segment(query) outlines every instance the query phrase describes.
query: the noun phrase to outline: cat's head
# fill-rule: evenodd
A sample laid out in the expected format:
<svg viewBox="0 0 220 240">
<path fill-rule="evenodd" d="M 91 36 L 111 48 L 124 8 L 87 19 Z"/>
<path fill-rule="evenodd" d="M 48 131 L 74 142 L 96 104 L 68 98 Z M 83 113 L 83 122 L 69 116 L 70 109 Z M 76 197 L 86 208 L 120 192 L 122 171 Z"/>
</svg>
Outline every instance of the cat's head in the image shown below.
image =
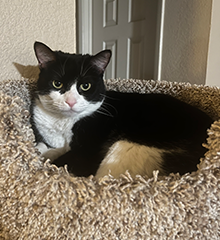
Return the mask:
<svg viewBox="0 0 220 240">
<path fill-rule="evenodd" d="M 106 50 L 102 51 L 95 55 L 86 55 L 65 53 L 60 51 L 54 51 L 44 44 L 39 42 L 35 42 L 34 47 L 35 53 L 38 60 L 40 71 L 37 87 L 38 98 L 43 107 L 50 112 L 60 114 L 65 116 L 88 115 L 95 111 L 101 104 L 103 100 L 105 92 L 105 88 L 103 80 L 103 74 L 111 58 L 111 50 Z"/>
</svg>

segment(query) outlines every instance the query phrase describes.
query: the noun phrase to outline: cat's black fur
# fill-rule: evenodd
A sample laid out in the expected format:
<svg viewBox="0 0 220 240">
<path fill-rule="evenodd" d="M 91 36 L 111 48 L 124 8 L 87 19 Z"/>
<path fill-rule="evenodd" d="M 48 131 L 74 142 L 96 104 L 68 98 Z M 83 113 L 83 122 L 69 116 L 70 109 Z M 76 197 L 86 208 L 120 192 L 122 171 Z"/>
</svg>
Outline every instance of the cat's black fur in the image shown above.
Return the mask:
<svg viewBox="0 0 220 240">
<path fill-rule="evenodd" d="M 164 150 L 162 168 L 167 174 L 171 172 L 182 174 L 196 170 L 200 159 L 207 150 L 201 144 L 206 142 L 207 134 L 207 130 L 213 121 L 209 116 L 200 110 L 170 96 L 163 94 L 153 94 L 123 93 L 112 91 L 106 91 L 102 80 L 104 70 L 108 63 L 107 59 L 99 59 L 95 61 L 107 61 L 101 68 L 93 65 L 93 61 L 94 57 L 87 55 L 78 55 L 59 52 L 53 52 L 55 57 L 53 61 L 42 63 L 40 76 L 38 82 L 38 93 L 43 94 L 48 94 L 52 88 L 51 81 L 55 78 L 63 83 L 63 88 L 59 91 L 62 93 L 68 90 L 75 81 L 78 85 L 82 83 L 90 82 L 93 86 L 90 92 L 83 93 L 79 91 L 80 94 L 84 94 L 85 99 L 96 102 L 105 99 L 102 105 L 99 109 L 89 116 L 84 117 L 75 123 L 72 128 L 73 133 L 72 140 L 70 144 L 71 150 L 52 162 L 58 166 L 68 165 L 68 170 L 77 176 L 89 176 L 91 173 L 95 175 L 102 161 L 113 144 L 120 140 L 124 140 L 135 143 Z M 64 71 L 59 74 L 54 73 L 58 71 Z M 85 74 L 85 69 L 89 70 Z"/>
<path fill-rule="evenodd" d="M 121 140 L 125 140 L 161 149 L 170 150 L 178 150 L 174 153 L 167 153 L 163 155 L 164 162 L 162 167 L 168 173 L 173 172 L 182 174 L 196 170 L 199 162 L 199 158 L 203 156 L 206 150 L 202 145 L 206 140 L 207 135 L 207 131 L 213 120 L 199 110 L 169 96 L 161 94 L 147 94 L 121 93 L 108 91 L 104 103 L 105 109 L 103 113 L 97 112 L 77 122 L 73 127 L 73 138 L 70 145 L 72 150 L 53 162 L 58 166 L 68 165 L 68 169 L 76 175 L 81 176 L 87 176 L 91 174 L 95 174 L 102 160 L 108 151 L 110 146 L 116 141 Z"/>
</svg>

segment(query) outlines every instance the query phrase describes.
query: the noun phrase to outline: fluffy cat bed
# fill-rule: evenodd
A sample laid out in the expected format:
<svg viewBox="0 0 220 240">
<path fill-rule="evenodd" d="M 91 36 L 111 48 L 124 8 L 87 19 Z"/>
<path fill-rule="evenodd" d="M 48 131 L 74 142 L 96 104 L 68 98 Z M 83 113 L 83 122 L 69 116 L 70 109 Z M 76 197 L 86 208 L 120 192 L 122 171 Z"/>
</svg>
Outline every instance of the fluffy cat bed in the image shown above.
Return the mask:
<svg viewBox="0 0 220 240">
<path fill-rule="evenodd" d="M 48 161 L 43 162 L 34 146 L 34 136 L 29 123 L 29 113 L 30 101 L 35 84 L 34 80 L 22 79 L 18 81 L 4 81 L 0 83 L 1 88 L 0 101 L 0 152 L 1 156 L 0 173 L 0 239 L 102 239 L 185 239 L 220 239 L 220 233 L 219 225 L 220 219 L 220 121 L 214 122 L 210 130 L 207 146 L 208 150 L 198 167 L 198 171 L 182 176 L 175 174 L 160 178 L 156 171 L 153 178 L 149 179 L 143 176 L 138 176 L 133 180 L 128 173 L 122 175 L 120 179 L 114 179 L 110 175 L 98 180 L 92 176 L 88 178 L 76 178 L 68 174 L 67 170 L 62 168 L 58 169 Z M 216 88 L 179 83 L 174 83 L 163 81 L 115 80 L 106 81 L 107 88 L 119 91 L 124 91 L 145 93 L 150 92 L 161 92 L 172 95 L 202 109 L 216 120 L 220 118 L 220 90 Z"/>
</svg>

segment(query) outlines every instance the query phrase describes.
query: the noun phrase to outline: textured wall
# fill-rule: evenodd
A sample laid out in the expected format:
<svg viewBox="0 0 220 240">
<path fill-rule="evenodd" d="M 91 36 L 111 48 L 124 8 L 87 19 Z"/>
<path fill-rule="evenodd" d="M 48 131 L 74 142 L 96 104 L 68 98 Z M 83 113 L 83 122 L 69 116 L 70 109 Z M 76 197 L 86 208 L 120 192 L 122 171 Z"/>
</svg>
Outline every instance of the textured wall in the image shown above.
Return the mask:
<svg viewBox="0 0 220 240">
<path fill-rule="evenodd" d="M 206 84 L 212 86 L 216 86 L 220 87 L 220 13 L 220 1 L 218 0 L 213 0 L 212 15 L 212 20 L 210 37 L 209 48 L 208 60 L 207 71 Z"/>
<path fill-rule="evenodd" d="M 166 79 L 172 81 L 176 81 L 180 82 L 185 81 L 189 81 L 192 83 L 201 84 L 205 84 L 206 75 L 207 59 L 209 39 L 211 19 L 212 0 L 183 0 L 179 1 L 175 0 L 168 0 L 165 4 L 164 34 L 163 45 L 163 52 L 162 79 Z"/>
<path fill-rule="evenodd" d="M 35 1 L 25 0 L 0 0 L 0 30 L 1 34 L 0 43 L 0 80 L 9 79 L 18 79 L 22 75 L 28 78 L 31 68 L 32 67 L 23 67 L 29 65 L 37 65 L 37 61 L 34 54 L 33 47 L 34 40 L 41 41 L 47 44 L 53 49 L 61 49 L 64 51 L 75 52 L 76 48 L 75 19 L 75 0 L 39 0 Z"/>
</svg>

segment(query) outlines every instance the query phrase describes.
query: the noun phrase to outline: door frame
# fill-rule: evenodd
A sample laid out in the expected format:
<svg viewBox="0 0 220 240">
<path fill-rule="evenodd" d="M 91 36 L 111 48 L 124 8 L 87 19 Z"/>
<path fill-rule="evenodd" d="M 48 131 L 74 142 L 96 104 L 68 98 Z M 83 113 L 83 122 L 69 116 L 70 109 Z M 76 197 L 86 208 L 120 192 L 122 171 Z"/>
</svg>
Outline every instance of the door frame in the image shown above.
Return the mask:
<svg viewBox="0 0 220 240">
<path fill-rule="evenodd" d="M 92 12 L 93 14 L 92 8 L 93 4 L 93 0 L 76 0 L 76 9 L 78 14 L 77 15 L 77 53 L 87 54 L 86 53 L 92 54 L 92 18 L 93 20 Z"/>
<path fill-rule="evenodd" d="M 77 53 L 87 54 L 86 53 L 92 54 L 92 48 L 93 44 L 92 40 L 93 18 L 93 0 L 76 0 L 76 5 L 77 15 L 76 13 L 77 21 Z M 156 42 L 155 63 L 155 79 L 161 80 L 161 74 L 162 58 L 163 36 L 164 17 L 165 7 L 165 0 L 161 0 L 158 9 L 157 37 Z"/>
<path fill-rule="evenodd" d="M 164 79 L 170 81 L 184 81 L 187 72 L 189 72 L 189 80 L 194 78 L 190 71 L 190 66 L 184 66 L 184 69 L 177 69 L 176 74 L 172 75 L 174 79 L 166 79 L 166 76 L 164 76 L 164 70 L 169 70 L 169 64 L 168 66 L 169 59 L 164 52 L 166 48 L 167 43 L 171 43 L 179 40 L 175 38 L 167 33 L 163 30 L 169 28 L 170 20 L 170 16 L 166 12 L 169 8 L 169 1 L 163 0 L 159 0 L 158 12 L 157 13 L 158 17 L 157 28 L 157 36 L 156 41 L 154 77 L 155 80 L 162 80 Z M 92 45 L 93 47 L 92 38 L 93 16 L 92 17 L 93 9 L 93 0 L 76 0 L 77 12 L 77 49 L 78 53 L 87 53 L 92 54 Z M 193 29 L 194 25 L 193 24 L 183 29 L 187 38 L 181 40 L 182 45 L 186 45 L 195 38 Z M 209 83 L 206 78 L 207 59 L 208 51 L 208 46 L 204 45 L 203 48 L 206 49 L 207 47 L 207 53 L 202 57 L 199 50 L 194 57 L 202 60 L 203 64 L 206 63 L 206 68 L 202 69 L 203 78 Z M 210 30 L 204 29 L 202 36 L 206 36 L 206 40 L 209 39 Z M 177 57 L 175 51 L 171 49 L 172 53 L 171 55 L 173 60 Z M 195 24 L 201 24 L 200 20 L 199 18 Z M 191 48 L 189 48 L 187 52 L 192 53 Z M 207 10 L 211 12 L 211 7 Z M 180 76 L 180 78 L 176 78 L 176 76 Z M 179 8 L 175 10 L 178 12 Z M 201 1 L 205 3 L 205 0 Z M 185 9 L 185 10 L 187 14 L 187 9 Z M 203 18 L 206 17 L 207 16 L 202 16 Z M 200 65 L 199 61 L 197 64 Z M 184 13 L 181 14 L 184 15 Z M 175 27 L 178 28 L 178 26 Z"/>
</svg>

